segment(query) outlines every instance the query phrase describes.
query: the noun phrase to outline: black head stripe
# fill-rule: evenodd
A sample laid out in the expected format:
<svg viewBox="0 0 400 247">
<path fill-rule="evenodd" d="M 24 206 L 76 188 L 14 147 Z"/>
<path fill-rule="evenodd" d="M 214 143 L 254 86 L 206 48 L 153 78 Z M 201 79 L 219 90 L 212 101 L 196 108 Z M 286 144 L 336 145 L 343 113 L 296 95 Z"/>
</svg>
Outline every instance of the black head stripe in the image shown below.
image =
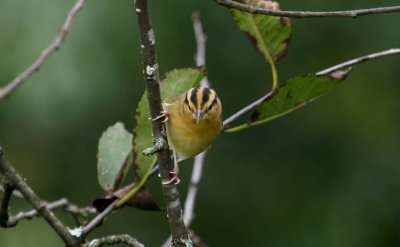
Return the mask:
<svg viewBox="0 0 400 247">
<path fill-rule="evenodd" d="M 201 107 L 203 107 L 208 101 L 210 97 L 211 92 L 210 89 L 206 88 L 204 88 L 203 91 L 201 102 Z"/>
<path fill-rule="evenodd" d="M 197 94 L 199 87 L 196 87 L 192 89 L 190 93 L 191 93 L 190 98 L 191 103 L 196 106 L 197 106 L 198 102 L 197 101 Z"/>
<path fill-rule="evenodd" d="M 185 97 L 184 104 L 188 105 L 189 107 L 188 93 L 190 92 L 188 92 Z"/>
</svg>

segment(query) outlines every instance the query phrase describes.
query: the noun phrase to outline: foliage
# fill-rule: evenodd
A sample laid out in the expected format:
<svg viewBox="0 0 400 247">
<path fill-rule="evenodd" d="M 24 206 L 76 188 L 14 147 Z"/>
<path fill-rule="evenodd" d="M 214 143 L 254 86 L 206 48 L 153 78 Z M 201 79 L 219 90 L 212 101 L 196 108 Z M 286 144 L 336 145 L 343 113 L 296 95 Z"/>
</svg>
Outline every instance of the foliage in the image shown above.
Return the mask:
<svg viewBox="0 0 400 247">
<path fill-rule="evenodd" d="M 215 220 L 208 217 L 209 212 L 221 212 L 213 228 L 204 228 L 202 234 L 212 236 L 216 229 L 235 224 L 235 230 L 245 233 L 249 229 L 260 237 L 256 245 L 277 244 L 291 246 L 299 240 L 309 246 L 337 245 L 344 244 L 370 246 L 395 243 L 397 225 L 391 216 L 397 212 L 397 201 L 398 167 L 390 164 L 398 164 L 398 107 L 395 84 L 389 86 L 398 76 L 392 64 L 356 70 L 354 81 L 327 101 L 321 101 L 320 107 L 304 113 L 305 117 L 293 123 L 292 119 L 247 132 L 251 136 L 256 130 L 258 139 L 250 141 L 222 137 L 216 147 L 215 163 L 202 188 L 206 195 L 206 200 L 199 200 L 198 214 L 204 222 Z M 131 30 L 131 7 L 122 2 L 113 4 L 113 11 L 109 12 L 109 6 L 89 3 L 84 13 L 92 18 L 78 19 L 67 44 L 33 79 L 34 83 L 21 87 L 3 106 L 0 116 L 0 135 L 7 154 L 34 187 L 45 179 L 55 181 L 51 186 L 39 187 L 42 196 L 57 195 L 69 185 L 70 193 L 86 203 L 97 192 L 93 185 L 96 180 L 93 163 L 95 155 L 93 141 L 109 123 L 119 119 L 128 126 L 133 114 L 133 102 L 142 95 L 140 68 L 131 61 L 139 57 L 139 45 L 126 45 L 138 40 L 134 31 L 115 32 L 116 22 L 121 30 Z M 208 68 L 214 87 L 218 88 L 223 100 L 225 114 L 235 112 L 237 105 L 258 95 L 271 95 L 254 108 L 245 122 L 229 128 L 226 132 L 234 132 L 274 120 L 303 106 L 329 92 L 346 79 L 332 74 L 317 76 L 310 72 L 315 60 L 318 68 L 362 53 L 364 48 L 374 50 L 397 40 L 386 32 L 396 27 L 388 21 L 383 29 L 375 18 L 366 27 L 359 21 L 346 26 L 339 22 L 299 23 L 296 27 L 296 40 L 292 40 L 292 21 L 286 18 L 271 17 L 232 10 L 237 25 L 249 38 L 253 46 L 271 66 L 272 78 L 267 78 L 264 71 L 257 71 L 256 59 L 244 49 L 236 49 L 239 39 L 229 27 L 221 31 L 221 25 L 228 26 L 221 11 L 216 11 L 205 3 L 203 12 L 212 52 L 207 54 Z M 133 161 L 137 172 L 135 178 L 144 183 L 156 159 L 142 156 L 142 150 L 152 145 L 147 103 L 143 94 L 136 111 L 134 137 L 119 122 L 107 129 L 99 140 L 97 178 L 101 187 L 107 194 L 119 188 L 123 179 L 133 182 L 127 170 Z M 21 15 L 18 22 L 1 21 L 0 28 L 6 34 L 0 44 L 0 53 L 8 59 L 0 70 L 0 82 L 7 81 L 38 52 L 48 38 L 54 36 L 52 23 L 58 23 L 65 14 L 47 15 L 36 5 L 30 8 L 30 15 Z M 177 11 L 158 10 L 155 15 L 155 33 L 163 42 L 157 42 L 162 68 L 171 68 L 188 61 L 193 50 L 191 33 L 186 33 L 181 20 L 185 6 L 173 6 Z M 165 235 L 157 220 L 142 219 L 136 212 L 122 212 L 124 220 L 119 224 L 103 224 L 103 229 L 115 232 L 138 223 L 137 234 L 152 246 Z M 205 74 L 203 69 L 181 69 L 168 72 L 163 82 L 163 99 L 196 85 Z M 238 181 L 248 184 L 241 193 L 242 199 L 231 211 L 232 190 Z M 81 37 L 88 34 L 84 29 L 101 36 L 88 46 L 81 42 Z M 272 91 L 262 91 L 254 79 L 260 81 L 272 82 Z M 0 245 L 8 246 L 9 231 L 1 231 Z M 280 61 L 287 53 L 290 42 L 298 46 L 289 52 L 295 56 Z M 330 107 L 344 106 L 342 114 L 329 112 Z M 49 236 L 44 244 L 52 246 L 60 241 Z M 265 239 L 257 229 L 268 229 L 272 235 Z M 175 32 L 171 35 L 171 23 L 164 20 L 178 20 Z M 290 79 L 278 81 L 277 61 L 284 72 L 278 77 Z M 249 227 L 246 222 L 253 217 L 261 220 Z M 135 187 L 142 197 L 148 197 L 148 191 Z M 3 14 L 2 18 L 23 10 L 18 8 Z M 363 39 L 371 34 L 372 29 L 375 37 L 385 37 L 385 39 Z M 270 146 L 268 152 L 253 150 L 266 145 Z M 248 238 L 243 238 L 243 242 L 232 243 L 237 245 L 250 244 Z M 205 239 L 217 246 L 219 239 Z M 25 32 L 31 24 L 36 32 Z M 155 233 L 146 239 L 147 230 Z M 262 194 L 253 188 L 265 188 Z M 233 166 L 237 163 L 246 163 L 246 166 Z M 355 231 L 349 239 L 347 232 Z M 233 219 L 230 212 L 239 214 Z M 297 134 L 294 138 L 290 128 Z M 310 234 L 320 238 L 310 238 Z M 39 23 L 42 29 L 36 30 Z"/>
<path fill-rule="evenodd" d="M 98 164 L 97 163 L 99 185 L 107 192 L 112 192 L 119 188 L 123 178 L 124 178 L 129 167 L 128 164 L 130 163 L 128 159 L 130 155 L 132 147 L 132 134 L 126 131 L 123 124 L 118 121 L 116 124 L 108 128 L 102 135 L 99 141 Z"/>
</svg>

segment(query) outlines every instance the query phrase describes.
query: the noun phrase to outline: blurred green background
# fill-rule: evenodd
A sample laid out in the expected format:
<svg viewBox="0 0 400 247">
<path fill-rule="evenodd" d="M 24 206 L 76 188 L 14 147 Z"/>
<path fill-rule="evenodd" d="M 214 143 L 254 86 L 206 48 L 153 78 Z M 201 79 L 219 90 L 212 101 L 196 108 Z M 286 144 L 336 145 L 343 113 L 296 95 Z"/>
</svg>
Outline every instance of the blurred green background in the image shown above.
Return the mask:
<svg viewBox="0 0 400 247">
<path fill-rule="evenodd" d="M 400 56 L 391 56 L 359 65 L 342 85 L 310 105 L 269 123 L 234 134 L 226 134 L 219 137 L 208 154 L 198 196 L 192 228 L 209 246 L 264 246 L 277 247 L 298 246 L 352 247 L 400 246 Z M 62 48 L 51 57 L 37 73 L 6 100 L 0 101 L 0 143 L 10 161 L 23 175 L 39 196 L 50 201 L 64 197 L 81 206 L 90 204 L 93 198 L 103 196 L 96 179 L 97 142 L 103 130 L 118 121 L 123 121 L 129 130 L 133 127 L 135 107 L 144 90 L 138 33 L 133 1 L 98 1 L 88 1 L 75 20 L 70 34 Z M 268 66 L 236 26 L 228 10 L 211 0 L 175 1 L 154 0 L 150 2 L 161 74 L 174 68 L 194 66 L 195 41 L 190 16 L 195 9 L 201 12 L 204 30 L 207 34 L 207 65 L 211 82 L 222 100 L 226 117 L 268 91 L 270 87 L 270 72 Z M 293 19 L 293 35 L 288 55 L 278 65 L 281 82 L 296 75 L 317 71 L 355 57 L 399 46 L 400 42 L 399 22 L 400 14 L 386 14 L 356 18 Z M 4 85 L 29 65 L 52 40 L 74 2 L 70 0 L 0 0 L 0 85 Z M 103 226 L 91 234 L 89 238 L 112 234 L 130 233 L 148 246 L 159 246 L 169 234 L 164 212 L 144 212 L 129 207 L 110 216 Z M 47 247 L 64 245 L 42 218 L 20 222 L 16 228 L 0 229 L 0 247 L 36 246 Z M 281 8 L 288 10 L 334 10 L 396 5 L 398 1 L 391 0 L 371 1 L 353 1 L 281 0 Z M 192 160 L 183 162 L 180 188 L 182 201 L 190 178 Z M 158 179 L 153 178 L 149 186 L 158 201 L 162 203 Z M 13 199 L 11 207 L 13 213 L 31 207 L 19 199 Z M 68 225 L 73 226 L 72 218 L 58 213 Z"/>
</svg>

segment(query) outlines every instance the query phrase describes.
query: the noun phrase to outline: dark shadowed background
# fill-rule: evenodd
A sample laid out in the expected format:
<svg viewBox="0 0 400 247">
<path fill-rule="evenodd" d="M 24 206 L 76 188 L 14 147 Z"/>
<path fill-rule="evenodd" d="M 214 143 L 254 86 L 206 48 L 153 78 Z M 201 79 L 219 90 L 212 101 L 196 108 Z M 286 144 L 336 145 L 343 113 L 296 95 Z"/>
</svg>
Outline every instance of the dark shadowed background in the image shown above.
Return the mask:
<svg viewBox="0 0 400 247">
<path fill-rule="evenodd" d="M 355 247 L 400 246 L 400 56 L 391 56 L 357 66 L 347 80 L 332 92 L 309 105 L 274 121 L 234 134 L 220 135 L 208 155 L 197 201 L 192 229 L 210 246 L 331 247 Z M 75 20 L 71 32 L 61 50 L 54 54 L 35 75 L 8 98 L 0 102 L 0 143 L 10 161 L 24 176 L 39 196 L 50 201 L 64 197 L 81 206 L 89 205 L 93 199 L 102 195 L 96 176 L 97 141 L 103 130 L 121 120 L 129 130 L 133 129 L 135 108 L 144 90 L 138 30 L 132 1 L 89 0 Z M 239 31 L 228 9 L 211 0 L 167 1 L 150 1 L 161 75 L 174 68 L 194 66 L 195 41 L 190 16 L 195 9 L 201 12 L 204 30 L 207 34 L 207 66 L 211 82 L 222 100 L 226 117 L 270 90 L 270 69 L 262 58 L 250 45 L 244 34 Z M 357 18 L 293 19 L 293 34 L 288 55 L 278 65 L 281 82 L 297 75 L 314 72 L 355 57 L 399 46 L 400 42 L 399 24 L 400 14 L 384 14 Z M 7 83 L 30 64 L 55 36 L 74 0 L 0 0 L 0 85 Z M 110 234 L 129 233 L 148 246 L 159 246 L 169 234 L 165 212 L 144 212 L 129 207 L 110 216 L 103 226 L 91 234 L 90 238 Z M 0 247 L 48 247 L 63 246 L 62 242 L 42 218 L 21 222 L 13 229 L 0 229 Z M 398 0 L 353 1 L 281 0 L 281 7 L 286 10 L 335 10 L 396 5 Z M 180 187 L 182 201 L 190 178 L 192 160 L 183 162 Z M 149 186 L 158 201 L 163 203 L 158 179 L 153 178 Z M 13 213 L 31 207 L 19 199 L 14 199 L 10 207 Z M 72 226 L 73 218 L 62 216 L 63 220 Z"/>
</svg>

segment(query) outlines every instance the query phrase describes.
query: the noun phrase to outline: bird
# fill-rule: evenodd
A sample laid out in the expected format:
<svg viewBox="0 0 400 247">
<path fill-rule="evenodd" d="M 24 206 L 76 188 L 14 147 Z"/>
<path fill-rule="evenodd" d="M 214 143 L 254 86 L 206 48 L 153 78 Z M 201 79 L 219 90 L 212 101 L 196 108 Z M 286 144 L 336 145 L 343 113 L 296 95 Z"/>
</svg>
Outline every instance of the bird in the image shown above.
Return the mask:
<svg viewBox="0 0 400 247">
<path fill-rule="evenodd" d="M 162 103 L 163 111 L 156 119 L 162 118 L 165 123 L 168 143 L 174 154 L 174 169 L 172 173 L 172 178 L 168 181 L 162 183 L 167 184 L 174 182 L 179 183 L 178 173 L 179 171 L 178 162 L 195 156 L 204 151 L 215 139 L 221 131 L 223 127 L 222 118 L 222 105 L 215 91 L 209 87 L 198 86 L 190 89 L 176 96 L 169 97 Z"/>
</svg>

